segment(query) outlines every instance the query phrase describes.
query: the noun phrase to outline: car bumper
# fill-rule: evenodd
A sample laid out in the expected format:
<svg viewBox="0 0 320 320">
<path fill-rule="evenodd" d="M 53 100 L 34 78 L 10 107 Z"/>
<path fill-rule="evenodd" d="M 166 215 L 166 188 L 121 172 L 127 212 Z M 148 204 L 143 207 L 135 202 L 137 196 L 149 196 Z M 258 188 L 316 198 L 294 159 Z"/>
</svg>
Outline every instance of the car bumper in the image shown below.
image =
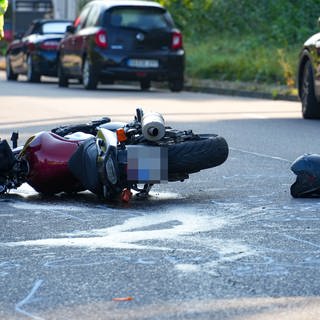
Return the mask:
<svg viewBox="0 0 320 320">
<path fill-rule="evenodd" d="M 110 52 L 96 50 L 91 58 L 93 59 L 96 73 L 100 79 L 107 78 L 117 80 L 139 80 L 146 79 L 154 81 L 163 81 L 173 79 L 181 79 L 183 76 L 185 65 L 185 55 L 183 49 L 176 52 L 165 53 L 159 52 L 154 52 L 129 54 L 110 51 Z M 131 59 L 146 60 L 151 61 L 149 60 L 158 61 L 158 67 L 130 67 L 128 61 Z"/>
<path fill-rule="evenodd" d="M 33 60 L 34 66 L 36 72 L 42 75 L 53 76 L 57 76 L 57 52 L 43 52 L 39 51 L 41 52 L 37 52 L 37 54 L 33 56 Z"/>
</svg>

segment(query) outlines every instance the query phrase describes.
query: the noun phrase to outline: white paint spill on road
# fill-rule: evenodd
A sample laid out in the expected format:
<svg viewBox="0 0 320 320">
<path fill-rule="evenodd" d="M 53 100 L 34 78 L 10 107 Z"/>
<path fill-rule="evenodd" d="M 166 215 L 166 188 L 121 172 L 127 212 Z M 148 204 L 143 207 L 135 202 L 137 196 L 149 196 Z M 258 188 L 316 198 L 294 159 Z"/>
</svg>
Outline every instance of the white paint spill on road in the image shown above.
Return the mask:
<svg viewBox="0 0 320 320">
<path fill-rule="evenodd" d="M 4 243 L 0 243 L 0 246 L 12 247 L 27 246 L 50 247 L 80 247 L 89 249 L 89 250 L 101 248 L 119 249 L 150 250 L 157 251 L 161 250 L 193 253 L 201 256 L 204 250 L 207 255 L 210 251 L 215 256 L 214 261 L 195 261 L 188 261 L 188 259 L 180 258 L 172 262 L 176 270 L 183 273 L 196 272 L 204 272 L 212 274 L 216 274 L 216 270 L 221 264 L 257 254 L 250 247 L 236 240 L 223 240 L 206 236 L 205 233 L 221 229 L 235 222 L 224 216 L 212 215 L 196 212 L 190 209 L 183 212 L 177 209 L 169 212 L 149 214 L 142 213 L 138 216 L 130 217 L 121 224 L 116 225 L 105 228 L 82 231 L 76 231 L 69 233 L 60 234 L 60 237 L 54 238 L 30 240 Z M 135 263 L 144 264 L 153 264 L 154 261 L 139 259 Z M 64 261 L 56 261 L 52 264 L 57 267 L 71 262 Z M 73 263 L 80 264 L 84 263 L 80 261 Z M 33 205 L 28 209 L 36 209 Z M 223 207 L 228 204 L 218 204 Z M 233 205 L 239 210 L 237 204 Z"/>
<path fill-rule="evenodd" d="M 10 203 L 9 205 L 14 208 L 26 211 L 30 211 L 34 214 L 38 213 L 37 214 L 45 212 L 63 216 L 67 218 L 69 218 L 83 222 L 87 220 L 78 217 L 70 213 L 79 213 L 83 212 L 88 209 L 84 208 L 86 207 L 72 206 L 53 205 L 43 204 L 45 205 L 40 204 L 21 202 L 16 202 L 14 203 Z"/>
<path fill-rule="evenodd" d="M 32 289 L 26 297 L 22 300 L 16 304 L 15 308 L 16 312 L 17 312 L 26 316 L 29 318 L 36 320 L 44 320 L 44 319 L 35 315 L 30 312 L 27 311 L 23 308 L 28 304 L 29 304 L 33 301 L 34 297 L 35 294 L 44 281 L 42 280 L 37 280 Z"/>
<path fill-rule="evenodd" d="M 200 271 L 201 267 L 200 265 L 188 264 L 178 264 L 174 267 L 179 271 L 181 271 L 186 273 L 191 272 L 196 272 Z"/>
<path fill-rule="evenodd" d="M 46 203 L 47 204 L 39 204 L 23 202 L 17 202 L 13 203 L 8 204 L 14 208 L 23 210 L 36 211 L 42 211 L 40 212 L 53 210 L 55 211 L 59 211 L 78 212 L 84 209 L 83 207 L 76 206 L 72 206 L 54 205 Z"/>
<path fill-rule="evenodd" d="M 150 245 L 144 245 L 138 242 L 154 240 L 159 241 L 172 240 L 184 242 L 186 236 L 192 235 L 196 233 L 206 232 L 222 228 L 227 224 L 227 220 L 209 215 L 189 213 L 182 213 L 178 211 L 174 211 L 169 213 L 145 214 L 141 216 L 129 218 L 122 224 L 113 226 L 106 228 L 64 234 L 65 238 L 55 238 L 32 240 L 4 243 L 2 245 L 14 247 L 17 246 L 41 246 L 58 247 L 62 246 L 73 247 L 83 247 L 91 249 L 100 248 L 134 249 L 163 250 L 172 250 L 172 248 L 167 246 L 162 247 Z"/>
<path fill-rule="evenodd" d="M 26 183 L 24 183 L 17 189 L 10 190 L 10 194 L 18 194 L 23 197 L 28 197 L 32 195 L 36 195 L 38 194 L 31 186 Z"/>
<path fill-rule="evenodd" d="M 184 199 L 185 197 L 181 194 L 176 193 L 172 192 L 160 192 L 152 191 L 148 194 L 154 199 L 161 200 L 178 199 Z"/>
</svg>

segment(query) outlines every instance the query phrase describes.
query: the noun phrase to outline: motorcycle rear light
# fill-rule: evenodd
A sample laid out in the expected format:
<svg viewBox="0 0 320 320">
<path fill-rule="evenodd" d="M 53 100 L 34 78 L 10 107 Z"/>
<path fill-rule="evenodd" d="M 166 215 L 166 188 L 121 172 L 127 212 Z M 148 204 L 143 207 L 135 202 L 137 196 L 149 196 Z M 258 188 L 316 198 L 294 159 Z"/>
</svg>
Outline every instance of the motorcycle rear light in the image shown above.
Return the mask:
<svg viewBox="0 0 320 320">
<path fill-rule="evenodd" d="M 98 47 L 102 48 L 104 49 L 108 47 L 107 39 L 107 35 L 106 31 L 105 31 L 101 29 L 101 30 L 98 31 L 95 36 L 95 41 Z"/>
<path fill-rule="evenodd" d="M 182 38 L 182 34 L 178 31 L 174 31 L 172 35 L 172 41 L 171 48 L 174 50 L 178 50 L 182 48 L 183 44 Z"/>
<path fill-rule="evenodd" d="M 59 42 L 57 41 L 46 41 L 44 42 L 40 45 L 40 47 L 41 49 L 46 50 L 57 50 L 59 45 Z"/>
</svg>

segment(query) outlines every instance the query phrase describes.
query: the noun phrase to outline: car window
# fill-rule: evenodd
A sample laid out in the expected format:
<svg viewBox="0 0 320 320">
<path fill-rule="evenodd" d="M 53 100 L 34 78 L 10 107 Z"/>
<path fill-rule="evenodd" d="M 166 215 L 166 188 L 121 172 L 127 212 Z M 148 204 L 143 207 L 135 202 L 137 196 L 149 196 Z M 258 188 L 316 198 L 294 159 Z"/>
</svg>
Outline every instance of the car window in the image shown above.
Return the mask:
<svg viewBox="0 0 320 320">
<path fill-rule="evenodd" d="M 92 10 L 90 11 L 88 16 L 85 22 L 84 27 L 96 26 L 94 25 L 96 25 L 100 15 L 100 8 L 98 7 L 92 7 Z"/>
<path fill-rule="evenodd" d="M 37 32 L 36 27 L 36 25 L 35 24 L 31 24 L 27 30 L 24 34 L 24 36 L 28 36 L 29 35 Z"/>
<path fill-rule="evenodd" d="M 91 8 L 91 6 L 86 6 L 81 12 L 79 16 L 75 21 L 74 25 L 77 31 L 84 27 L 86 21 Z"/>
<path fill-rule="evenodd" d="M 117 7 L 111 11 L 109 20 L 111 25 L 117 27 L 127 27 L 143 29 L 143 30 L 162 29 L 172 27 L 173 23 L 169 15 L 163 10 L 158 8 L 142 7 Z"/>
<path fill-rule="evenodd" d="M 61 34 L 65 33 L 66 29 L 67 26 L 71 24 L 67 22 L 55 22 L 53 23 L 49 22 L 51 23 L 46 23 L 42 25 L 42 34 Z"/>
</svg>

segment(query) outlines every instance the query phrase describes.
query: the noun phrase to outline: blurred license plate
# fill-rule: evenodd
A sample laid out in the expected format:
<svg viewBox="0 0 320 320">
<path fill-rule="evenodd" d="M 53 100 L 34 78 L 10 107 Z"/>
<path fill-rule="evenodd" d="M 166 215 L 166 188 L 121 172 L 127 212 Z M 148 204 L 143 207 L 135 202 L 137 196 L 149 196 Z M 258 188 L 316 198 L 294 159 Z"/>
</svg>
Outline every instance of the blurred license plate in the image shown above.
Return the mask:
<svg viewBox="0 0 320 320">
<path fill-rule="evenodd" d="M 168 149 L 165 147 L 158 147 L 138 145 L 127 145 L 127 179 L 129 182 L 140 183 L 164 183 L 168 182 Z"/>
<path fill-rule="evenodd" d="M 159 66 L 159 62 L 158 60 L 142 59 L 129 59 L 128 61 L 128 65 L 129 67 L 142 68 L 158 68 Z"/>
</svg>

